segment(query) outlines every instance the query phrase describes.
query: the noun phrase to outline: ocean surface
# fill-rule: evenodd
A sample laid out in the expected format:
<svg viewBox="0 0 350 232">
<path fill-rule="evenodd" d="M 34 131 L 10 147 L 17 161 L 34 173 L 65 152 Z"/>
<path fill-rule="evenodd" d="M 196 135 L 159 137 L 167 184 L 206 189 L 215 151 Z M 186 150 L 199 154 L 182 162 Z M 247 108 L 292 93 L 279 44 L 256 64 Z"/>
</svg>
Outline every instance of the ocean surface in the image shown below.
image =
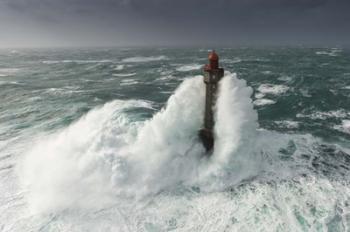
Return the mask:
<svg viewBox="0 0 350 232">
<path fill-rule="evenodd" d="M 211 156 L 207 156 L 196 134 L 203 124 L 204 90 L 202 67 L 207 63 L 208 49 L 175 48 L 135 49 L 120 48 L 72 49 L 0 49 L 0 231 L 8 232 L 25 231 L 350 231 L 350 50 L 338 48 L 299 48 L 217 48 L 221 66 L 227 71 L 220 83 L 215 115 L 215 148 Z"/>
</svg>

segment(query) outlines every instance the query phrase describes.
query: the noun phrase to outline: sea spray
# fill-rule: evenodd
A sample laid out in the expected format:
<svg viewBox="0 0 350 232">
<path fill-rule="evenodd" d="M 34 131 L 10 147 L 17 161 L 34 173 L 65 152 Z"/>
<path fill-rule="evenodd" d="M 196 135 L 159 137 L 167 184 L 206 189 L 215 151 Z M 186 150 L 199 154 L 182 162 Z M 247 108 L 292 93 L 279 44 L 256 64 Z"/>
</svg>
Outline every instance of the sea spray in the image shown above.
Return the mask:
<svg viewBox="0 0 350 232">
<path fill-rule="evenodd" d="M 133 122 L 128 119 L 127 109 L 135 107 L 152 107 L 147 103 L 140 101 L 114 101 L 91 111 L 85 116 L 65 129 L 39 141 L 25 156 L 21 171 L 22 180 L 28 186 L 30 203 L 36 211 L 47 212 L 61 210 L 67 208 L 80 209 L 101 208 L 119 198 L 140 198 L 166 190 L 175 189 L 178 185 L 189 186 L 197 186 L 205 191 L 222 189 L 254 174 L 251 169 L 256 170 L 254 164 L 257 160 L 251 150 L 255 135 L 257 115 L 253 108 L 250 98 L 252 91 L 243 80 L 238 80 L 234 74 L 227 73 L 220 86 L 215 115 L 216 119 L 215 134 L 216 142 L 214 152 L 210 158 L 206 153 L 196 134 L 203 124 L 204 99 L 205 88 L 202 76 L 186 79 L 169 99 L 165 107 L 152 118 L 144 122 Z"/>
<path fill-rule="evenodd" d="M 141 127 L 134 143 L 130 145 L 129 153 L 129 170 L 135 173 L 131 176 L 139 176 L 135 183 L 135 189 L 146 188 L 145 194 L 155 193 L 167 187 L 171 187 L 180 182 L 185 182 L 191 179 L 195 175 L 199 160 L 204 152 L 204 149 L 197 138 L 198 130 L 202 124 L 204 108 L 204 85 L 201 75 L 190 79 L 185 80 L 168 100 L 166 107 L 149 120 Z M 130 185 L 128 180 L 127 185 Z M 144 191 L 137 191 L 141 193 Z"/>
<path fill-rule="evenodd" d="M 24 157 L 23 162 L 19 165 L 18 169 L 22 183 L 29 187 L 28 199 L 32 209 L 36 211 L 54 211 L 64 209 L 68 207 L 85 208 L 90 208 L 101 207 L 110 202 L 113 192 L 113 186 L 110 180 L 112 174 L 112 167 L 116 161 L 115 153 L 126 144 L 130 142 L 130 137 L 133 133 L 135 123 L 131 123 L 124 111 L 126 109 L 143 107 L 150 108 L 149 103 L 142 101 L 125 101 L 115 100 L 93 110 L 68 127 L 54 134 L 45 137 L 38 140 Z"/>
<path fill-rule="evenodd" d="M 238 79 L 235 73 L 226 72 L 224 77 L 219 84 L 219 92 L 217 102 L 215 109 L 215 125 L 214 132 L 215 140 L 214 151 L 204 169 L 200 170 L 201 176 L 201 188 L 206 191 L 220 190 L 233 185 L 239 182 L 243 179 L 249 178 L 257 174 L 259 171 L 258 163 L 262 160 L 255 146 L 255 142 L 257 133 L 257 114 L 253 107 L 251 97 L 253 90 L 247 86 L 245 80 Z"/>
<path fill-rule="evenodd" d="M 233 160 L 236 156 L 232 155 L 240 149 L 243 151 L 245 145 L 245 148 L 249 147 L 254 144 L 257 127 L 257 114 L 253 107 L 251 97 L 253 90 L 249 87 L 247 87 L 245 81 L 237 78 L 235 74 L 226 73 L 225 77 L 222 80 L 219 87 L 220 93 L 217 100 L 215 118 L 216 123 L 215 128 L 215 133 L 216 141 L 214 149 L 213 160 L 224 163 L 228 163 Z"/>
</svg>

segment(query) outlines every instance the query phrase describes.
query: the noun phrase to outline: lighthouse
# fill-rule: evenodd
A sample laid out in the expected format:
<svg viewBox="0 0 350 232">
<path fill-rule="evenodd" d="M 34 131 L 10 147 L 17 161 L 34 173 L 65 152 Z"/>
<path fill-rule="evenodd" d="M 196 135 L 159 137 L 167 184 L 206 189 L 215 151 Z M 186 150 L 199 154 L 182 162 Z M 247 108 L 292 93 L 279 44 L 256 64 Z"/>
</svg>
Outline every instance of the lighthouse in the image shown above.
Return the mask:
<svg viewBox="0 0 350 232">
<path fill-rule="evenodd" d="M 215 107 L 217 95 L 218 83 L 224 75 L 224 69 L 219 67 L 219 58 L 214 50 L 209 53 L 208 60 L 209 58 L 209 64 L 204 65 L 204 82 L 206 86 L 205 107 L 204 119 L 204 123 L 203 127 L 199 132 L 199 136 L 206 150 L 209 151 L 213 149 L 214 145 L 214 136 L 213 131 L 215 122 L 214 121 L 213 108 Z"/>
</svg>

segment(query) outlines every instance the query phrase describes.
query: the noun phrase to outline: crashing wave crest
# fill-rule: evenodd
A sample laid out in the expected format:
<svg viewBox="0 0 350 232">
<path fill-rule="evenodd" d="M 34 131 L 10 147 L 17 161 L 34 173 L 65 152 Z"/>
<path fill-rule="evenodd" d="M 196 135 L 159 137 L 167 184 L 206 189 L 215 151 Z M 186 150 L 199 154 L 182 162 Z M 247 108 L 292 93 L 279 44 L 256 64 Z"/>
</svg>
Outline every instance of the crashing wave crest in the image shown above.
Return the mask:
<svg viewBox="0 0 350 232">
<path fill-rule="evenodd" d="M 67 208 L 98 208 L 113 203 L 116 198 L 137 198 L 182 186 L 197 186 L 205 191 L 210 191 L 223 188 L 256 174 L 258 157 L 253 150 L 257 126 L 257 114 L 254 110 L 250 97 L 252 93 L 251 88 L 246 86 L 246 82 L 236 78 L 235 74 L 227 73 L 220 84 L 219 93 L 215 114 L 216 120 L 215 133 L 216 141 L 214 154 L 210 158 L 204 155 L 205 151 L 196 135 L 203 122 L 204 100 L 205 89 L 201 75 L 185 80 L 168 100 L 166 107 L 145 122 L 133 121 L 128 113 L 131 108 L 152 108 L 149 103 L 142 101 L 124 101 L 116 100 L 92 111 L 65 129 L 39 141 L 26 155 L 20 169 L 22 182 L 29 188 L 29 201 L 33 209 L 40 211 L 55 211 Z"/>
</svg>

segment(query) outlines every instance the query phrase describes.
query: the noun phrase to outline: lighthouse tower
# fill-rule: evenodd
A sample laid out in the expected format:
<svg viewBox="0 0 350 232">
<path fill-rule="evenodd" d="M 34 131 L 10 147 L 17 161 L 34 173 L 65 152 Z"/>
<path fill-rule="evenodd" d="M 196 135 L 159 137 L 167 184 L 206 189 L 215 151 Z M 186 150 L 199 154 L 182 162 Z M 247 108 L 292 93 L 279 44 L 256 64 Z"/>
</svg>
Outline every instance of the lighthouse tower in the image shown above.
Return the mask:
<svg viewBox="0 0 350 232">
<path fill-rule="evenodd" d="M 212 150 L 214 145 L 214 137 L 213 133 L 214 123 L 213 107 L 215 106 L 216 102 L 218 83 L 224 75 L 224 69 L 219 67 L 219 58 L 214 50 L 208 54 L 209 64 L 204 66 L 204 82 L 206 85 L 205 113 L 204 116 L 204 126 L 199 132 L 199 136 L 203 144 L 207 151 Z"/>
</svg>

